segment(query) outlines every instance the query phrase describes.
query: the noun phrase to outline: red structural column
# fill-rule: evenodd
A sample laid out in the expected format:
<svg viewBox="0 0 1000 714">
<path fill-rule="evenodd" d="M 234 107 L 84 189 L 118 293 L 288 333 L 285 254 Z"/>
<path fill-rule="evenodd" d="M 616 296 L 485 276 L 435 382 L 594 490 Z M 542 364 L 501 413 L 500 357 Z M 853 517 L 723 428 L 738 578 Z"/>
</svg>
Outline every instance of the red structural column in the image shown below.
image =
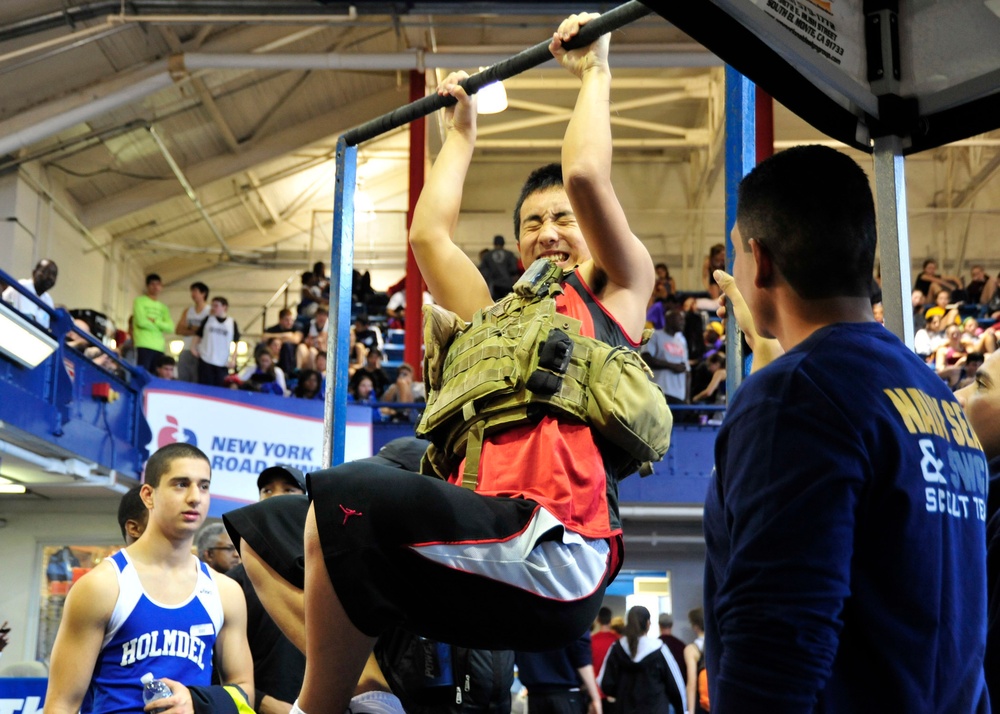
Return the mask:
<svg viewBox="0 0 1000 714">
<path fill-rule="evenodd" d="M 422 338 L 421 313 L 424 284 L 420 271 L 407 238 L 406 287 L 406 327 L 404 349 L 404 360 L 414 366 L 416 379 L 422 378 Z M 408 235 L 416 203 L 424 184 L 425 176 L 425 119 L 422 117 L 409 123 L 409 187 L 408 206 L 406 226 Z M 425 96 L 425 77 L 423 71 L 410 71 L 410 102 L 417 101 Z"/>
<path fill-rule="evenodd" d="M 756 162 L 760 163 L 774 154 L 774 130 L 773 107 L 773 98 L 758 86 L 755 92 L 755 101 L 756 121 L 755 125 L 756 139 Z"/>
</svg>

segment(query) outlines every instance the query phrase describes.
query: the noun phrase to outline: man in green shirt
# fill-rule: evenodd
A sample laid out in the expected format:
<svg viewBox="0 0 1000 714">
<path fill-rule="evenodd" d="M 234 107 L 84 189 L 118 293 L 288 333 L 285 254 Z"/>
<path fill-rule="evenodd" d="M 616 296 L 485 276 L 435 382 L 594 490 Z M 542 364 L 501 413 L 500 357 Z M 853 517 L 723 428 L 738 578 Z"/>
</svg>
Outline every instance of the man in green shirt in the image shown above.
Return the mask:
<svg viewBox="0 0 1000 714">
<path fill-rule="evenodd" d="M 157 299 L 163 287 L 160 275 L 150 273 L 146 278 L 146 292 L 135 299 L 133 303 L 133 339 L 137 354 L 136 363 L 152 373 L 154 360 L 164 353 L 166 344 L 165 335 L 175 332 L 175 325 L 171 318 L 167 306 Z"/>
</svg>

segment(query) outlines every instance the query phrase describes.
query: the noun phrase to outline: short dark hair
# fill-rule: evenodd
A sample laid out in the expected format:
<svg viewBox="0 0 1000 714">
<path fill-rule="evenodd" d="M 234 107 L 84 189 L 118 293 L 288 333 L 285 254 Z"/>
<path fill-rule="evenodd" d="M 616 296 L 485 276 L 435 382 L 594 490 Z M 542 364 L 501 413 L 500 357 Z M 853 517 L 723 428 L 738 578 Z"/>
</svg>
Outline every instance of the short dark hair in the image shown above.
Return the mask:
<svg viewBox="0 0 1000 714">
<path fill-rule="evenodd" d="M 689 611 L 688 616 L 688 621 L 692 626 L 704 631 L 704 612 L 702 608 L 698 607 Z"/>
<path fill-rule="evenodd" d="M 876 233 L 874 203 L 867 175 L 853 159 L 829 147 L 813 145 L 792 148 L 774 155 L 757 166 L 740 182 L 737 215 L 744 251 L 749 250 L 748 240 L 753 239 L 769 254 L 783 277 L 801 298 L 809 300 L 837 297 L 869 297 L 874 264 Z M 822 176 L 824 185 L 836 188 L 829 193 L 816 189 L 815 179 Z"/>
<path fill-rule="evenodd" d="M 153 281 L 162 282 L 160 275 L 155 273 L 151 273 L 146 275 L 145 281 L 145 285 L 149 286 Z"/>
<path fill-rule="evenodd" d="M 205 299 L 207 299 L 209 295 L 209 287 L 204 283 L 199 281 L 191 284 L 189 288 L 191 290 L 197 290 L 202 294 Z"/>
<path fill-rule="evenodd" d="M 163 354 L 153 359 L 152 366 L 154 371 L 169 365 L 176 365 L 176 360 L 170 355 Z"/>
<path fill-rule="evenodd" d="M 985 355 L 980 352 L 969 352 L 966 358 L 966 364 L 973 362 L 981 364 L 985 361 Z"/>
<path fill-rule="evenodd" d="M 493 241 L 493 245 L 496 247 L 503 247 L 505 242 L 503 236 L 498 234 L 494 236 Z"/>
<path fill-rule="evenodd" d="M 144 522 L 148 520 L 148 511 L 140 495 L 141 485 L 134 487 L 124 494 L 120 501 L 117 516 L 123 539 L 127 541 L 126 522 L 129 520 Z"/>
<path fill-rule="evenodd" d="M 538 168 L 531 172 L 521 189 L 521 191 L 513 212 L 514 231 L 515 241 L 520 242 L 520 211 L 524 202 L 530 195 L 557 187 L 563 187 L 562 166 L 558 163 L 553 163 Z"/>
<path fill-rule="evenodd" d="M 217 302 L 227 308 L 229 307 L 229 304 L 227 298 L 221 296 L 217 296 L 211 300 L 213 302 Z"/>
<path fill-rule="evenodd" d="M 329 309 L 323 306 L 319 306 L 316 310 L 315 314 L 324 314 L 329 315 Z"/>
<path fill-rule="evenodd" d="M 611 621 L 612 617 L 612 611 L 608 606 L 603 606 L 598 610 L 597 621 L 600 625 L 609 625 Z"/>
<path fill-rule="evenodd" d="M 291 310 L 287 308 L 284 308 L 279 311 L 279 319 L 280 319 L 286 316 L 289 316 L 293 314 Z"/>
<path fill-rule="evenodd" d="M 184 443 L 172 443 L 164 446 L 154 452 L 145 465 L 144 482 L 154 488 L 158 487 L 161 478 L 169 469 L 173 461 L 186 458 L 193 459 L 201 459 L 207 463 L 211 463 L 205 453 L 192 444 Z"/>
</svg>

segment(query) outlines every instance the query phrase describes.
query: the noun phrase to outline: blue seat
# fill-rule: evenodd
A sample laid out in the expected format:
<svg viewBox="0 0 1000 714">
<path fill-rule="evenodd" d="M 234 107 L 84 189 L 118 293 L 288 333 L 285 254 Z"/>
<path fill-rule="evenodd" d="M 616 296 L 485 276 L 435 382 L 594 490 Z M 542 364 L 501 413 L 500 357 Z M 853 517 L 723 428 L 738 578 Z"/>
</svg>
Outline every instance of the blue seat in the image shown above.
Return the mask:
<svg viewBox="0 0 1000 714">
<path fill-rule="evenodd" d="M 403 345 L 405 340 L 405 331 L 400 329 L 389 329 L 387 332 L 387 344 L 398 345 Z"/>
</svg>

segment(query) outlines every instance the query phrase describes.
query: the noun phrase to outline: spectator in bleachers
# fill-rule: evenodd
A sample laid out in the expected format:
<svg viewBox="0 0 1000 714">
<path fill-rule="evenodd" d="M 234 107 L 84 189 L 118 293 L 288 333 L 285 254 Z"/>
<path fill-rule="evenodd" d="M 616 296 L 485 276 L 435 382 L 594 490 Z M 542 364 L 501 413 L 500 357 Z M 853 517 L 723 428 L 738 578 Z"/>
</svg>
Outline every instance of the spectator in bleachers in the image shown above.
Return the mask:
<svg viewBox="0 0 1000 714">
<path fill-rule="evenodd" d="M 164 354 L 154 360 L 152 374 L 161 379 L 172 380 L 176 379 L 176 370 L 177 362 L 172 356 Z"/>
<path fill-rule="evenodd" d="M 361 379 L 366 376 L 372 380 L 376 397 L 381 397 L 391 381 L 386 372 L 382 369 L 381 364 L 383 356 L 380 350 L 374 348 L 369 350 L 366 356 L 366 361 L 363 367 L 356 371 L 349 384 L 351 388 Z"/>
<path fill-rule="evenodd" d="M 320 291 L 321 296 L 324 302 L 328 304 L 329 300 L 330 281 L 325 272 L 325 264 L 321 261 L 317 261 L 313 266 L 312 272 L 316 279 L 316 284 Z"/>
<path fill-rule="evenodd" d="M 985 355 L 980 352 L 968 352 L 964 363 L 939 371 L 938 374 L 953 391 L 957 391 L 975 382 L 977 369 L 984 363 Z"/>
<path fill-rule="evenodd" d="M 721 352 L 716 352 L 708 357 L 696 366 L 692 373 L 691 388 L 692 395 L 691 404 L 703 403 L 716 404 L 725 402 L 726 396 L 726 384 L 725 355 Z"/>
<path fill-rule="evenodd" d="M 713 300 L 718 298 L 721 293 L 721 290 L 715 280 L 714 274 L 715 270 L 725 270 L 726 266 L 726 262 L 725 245 L 720 243 L 712 246 L 708 255 L 705 259 L 702 270 L 702 282 L 705 290 Z"/>
<path fill-rule="evenodd" d="M 168 308 L 158 299 L 163 287 L 161 277 L 156 274 L 148 274 L 146 278 L 146 292 L 133 300 L 133 314 L 132 333 L 137 355 L 136 364 L 151 372 L 153 362 L 156 357 L 164 353 L 166 345 L 165 335 L 175 332 L 175 325 L 170 317 Z"/>
<path fill-rule="evenodd" d="M 386 308 L 386 312 L 388 319 L 387 326 L 392 329 L 405 329 L 406 299 L 406 290 L 400 290 L 393 294 L 388 303 Z M 422 294 L 422 301 L 424 305 L 429 304 L 433 304 L 433 299 L 429 292 L 425 289 Z"/>
<path fill-rule="evenodd" d="M 985 329 L 981 327 L 976 319 L 972 317 L 968 317 L 963 322 L 962 340 L 969 352 L 981 352 L 985 354 L 993 353 L 997 348 L 997 343 L 996 332 L 993 327 Z"/>
<path fill-rule="evenodd" d="M 988 305 L 993 297 L 997 286 L 997 278 L 987 275 L 982 265 L 973 265 L 971 269 L 971 279 L 966 288 L 966 292 L 969 303 L 983 305 Z"/>
<path fill-rule="evenodd" d="M 724 323 L 718 320 L 711 320 L 703 333 L 703 342 L 702 359 L 706 359 L 720 352 L 724 352 L 725 348 Z"/>
<path fill-rule="evenodd" d="M 258 391 L 285 397 L 288 393 L 285 376 L 283 370 L 275 364 L 273 357 L 265 344 L 260 344 L 255 348 L 254 357 L 255 368 L 246 379 L 258 386 Z"/>
<path fill-rule="evenodd" d="M 191 343 L 195 334 L 211 313 L 211 307 L 208 303 L 209 289 L 204 282 L 195 282 L 190 285 L 190 295 L 194 306 L 186 308 L 177 324 L 176 333 L 183 337 L 184 346 L 178 357 L 177 372 L 177 379 L 188 382 L 197 382 L 197 369 L 198 359 L 191 351 Z"/>
<path fill-rule="evenodd" d="M 926 361 L 933 359 L 937 349 L 945 340 L 944 331 L 941 324 L 945 314 L 943 308 L 934 307 L 925 312 L 924 327 L 918 330 L 914 338 L 914 352 Z"/>
<path fill-rule="evenodd" d="M 24 290 L 37 297 L 50 308 L 54 307 L 53 299 L 48 291 L 55 286 L 58 276 L 58 268 L 54 261 L 43 259 L 38 262 L 33 271 L 31 279 L 22 279 L 17 281 Z M 12 306 L 22 314 L 36 322 L 41 327 L 48 328 L 50 323 L 49 314 L 42 309 L 11 285 L 2 291 L 2 300 Z"/>
<path fill-rule="evenodd" d="M 299 373 L 298 382 L 293 392 L 293 397 L 304 399 L 323 399 L 321 376 L 316 370 L 303 370 Z"/>
<path fill-rule="evenodd" d="M 947 368 L 964 365 L 967 354 L 966 348 L 962 341 L 962 331 L 960 327 L 952 324 L 945 329 L 945 341 L 935 351 L 934 363 L 936 371 L 940 374 Z"/>
<path fill-rule="evenodd" d="M 521 272 L 518 266 L 518 256 L 504 247 L 505 242 L 502 235 L 495 235 L 493 241 L 493 249 L 489 251 L 479 264 L 479 270 L 486 281 L 493 299 L 497 301 L 511 292 L 514 284 L 520 276 Z"/>
<path fill-rule="evenodd" d="M 921 291 L 914 289 L 911 294 L 911 303 L 914 326 L 915 330 L 920 329 L 924 322 L 924 309 L 926 302 L 926 297 Z"/>
<path fill-rule="evenodd" d="M 300 295 L 300 301 L 297 308 L 297 322 L 299 326 L 304 327 L 315 314 L 318 308 L 325 303 L 319 283 L 319 278 L 311 271 L 304 271 L 300 277 L 301 286 Z"/>
<path fill-rule="evenodd" d="M 329 315 L 327 307 L 320 306 L 316 310 L 314 317 L 310 320 L 305 332 L 304 337 L 297 349 L 297 365 L 299 369 L 315 369 L 315 358 L 321 352 L 326 352 L 327 348 L 328 334 L 327 330 Z"/>
<path fill-rule="evenodd" d="M 872 308 L 873 316 L 876 322 L 880 324 L 884 325 L 884 308 L 883 303 L 881 301 L 873 303 Z"/>
<path fill-rule="evenodd" d="M 937 271 L 937 265 L 935 260 L 929 259 L 924 261 L 922 269 L 915 281 L 914 290 L 919 291 L 928 299 L 933 300 L 939 290 L 944 289 L 951 291 L 962 287 L 962 280 L 956 276 L 938 276 Z"/>
<path fill-rule="evenodd" d="M 690 369 L 688 347 L 687 342 L 682 332 L 684 324 L 684 315 L 676 308 L 665 315 L 665 328 L 654 330 L 641 355 L 643 359 L 653 370 L 654 380 L 663 392 L 668 404 L 684 404 L 687 400 L 687 373 Z"/>
<path fill-rule="evenodd" d="M 262 339 L 266 340 L 271 337 L 278 337 L 282 343 L 277 359 L 278 364 L 288 375 L 296 371 L 296 354 L 298 345 L 302 342 L 303 333 L 296 328 L 294 315 L 290 309 L 284 308 L 279 313 L 279 322 L 265 329 Z"/>
<path fill-rule="evenodd" d="M 222 386 L 231 369 L 235 366 L 236 344 L 240 338 L 239 329 L 234 319 L 228 315 L 228 302 L 226 298 L 219 296 L 211 300 L 211 314 L 199 328 L 192 342 L 191 351 L 199 359 L 198 370 L 198 384 L 213 386 Z"/>
<path fill-rule="evenodd" d="M 383 349 L 383 339 L 381 331 L 377 326 L 371 325 L 367 314 L 360 314 L 356 316 L 353 328 L 356 341 L 366 347 L 369 351 L 376 347 L 379 351 Z"/>
<path fill-rule="evenodd" d="M 655 265 L 656 283 L 663 284 L 666 290 L 667 297 L 674 296 L 677 291 L 675 279 L 670 275 L 669 267 L 665 263 L 661 262 Z"/>
<path fill-rule="evenodd" d="M 960 324 L 961 320 L 958 308 L 961 306 L 962 302 L 952 303 L 952 291 L 945 289 L 939 289 L 935 295 L 934 302 L 935 306 L 944 310 L 944 316 L 941 323 L 943 327 Z"/>
<path fill-rule="evenodd" d="M 685 320 L 683 332 L 689 348 L 689 358 L 693 360 L 701 359 L 704 354 L 703 334 L 706 326 L 706 318 L 702 311 L 698 309 L 697 299 L 693 297 L 687 297 L 681 307 Z"/>
<path fill-rule="evenodd" d="M 366 361 L 367 351 L 367 347 L 356 340 L 354 327 L 349 332 L 349 352 L 348 377 L 351 378 L 359 369 L 363 367 Z M 326 354 L 322 352 L 318 356 L 323 358 L 325 365 Z M 325 373 L 325 367 L 321 371 Z"/>
<path fill-rule="evenodd" d="M 409 363 L 403 362 L 398 369 L 395 382 L 389 386 L 381 396 L 381 402 L 413 403 L 425 400 L 424 383 L 414 381 L 414 369 Z M 395 409 L 386 407 L 382 409 L 383 415 L 395 421 L 414 421 L 415 409 Z"/>
<path fill-rule="evenodd" d="M 654 283 L 653 289 L 647 309 L 646 318 L 647 325 L 655 329 L 662 329 L 666 326 L 664 321 L 669 298 L 668 287 L 665 282 L 658 280 Z"/>
<path fill-rule="evenodd" d="M 351 385 L 349 389 L 348 400 L 349 403 L 359 404 L 372 403 L 376 401 L 376 396 L 374 392 L 374 386 L 371 378 L 366 375 L 362 375 L 359 379 L 355 380 Z"/>
</svg>

